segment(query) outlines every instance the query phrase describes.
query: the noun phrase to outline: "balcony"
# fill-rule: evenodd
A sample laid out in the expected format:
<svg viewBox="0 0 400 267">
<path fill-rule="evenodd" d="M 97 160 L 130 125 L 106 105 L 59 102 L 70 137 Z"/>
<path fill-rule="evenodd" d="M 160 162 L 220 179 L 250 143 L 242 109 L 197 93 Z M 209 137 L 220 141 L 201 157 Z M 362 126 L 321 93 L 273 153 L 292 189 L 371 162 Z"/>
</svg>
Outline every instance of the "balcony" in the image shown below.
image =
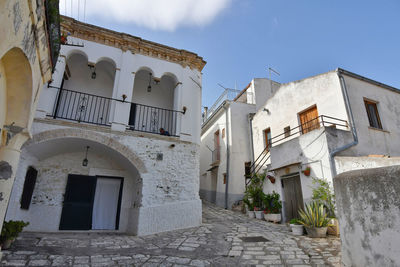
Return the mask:
<svg viewBox="0 0 400 267">
<path fill-rule="evenodd" d="M 284 166 L 301 162 L 309 156 L 315 157 L 327 154 L 332 148 L 340 146 L 348 142 L 351 138 L 351 133 L 348 131 L 349 127 L 347 121 L 325 115 L 321 115 L 317 117 L 293 128 L 287 129 L 282 133 L 269 139 L 269 143 L 257 157 L 250 167 L 252 175 L 246 180 L 246 185 L 254 175 L 266 167 L 267 163 L 271 165 L 271 169 L 275 169 Z"/>
<path fill-rule="evenodd" d="M 90 124 L 106 126 L 111 126 L 116 104 L 120 103 L 130 109 L 130 117 L 127 129 L 136 131 L 159 134 L 162 127 L 165 131 L 164 135 L 177 136 L 177 126 L 178 114 L 183 112 L 146 105 L 86 93 L 66 89 L 52 88 L 58 91 L 52 114 L 47 115 L 56 119 L 60 119 L 73 121 Z"/>
</svg>

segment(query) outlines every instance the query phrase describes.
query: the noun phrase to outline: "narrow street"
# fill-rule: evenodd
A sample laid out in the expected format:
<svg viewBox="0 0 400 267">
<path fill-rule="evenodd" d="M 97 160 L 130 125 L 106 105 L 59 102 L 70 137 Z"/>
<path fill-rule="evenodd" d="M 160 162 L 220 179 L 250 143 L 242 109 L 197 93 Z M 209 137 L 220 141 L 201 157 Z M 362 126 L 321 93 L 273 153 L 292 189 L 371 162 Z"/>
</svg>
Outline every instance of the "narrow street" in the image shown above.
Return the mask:
<svg viewBox="0 0 400 267">
<path fill-rule="evenodd" d="M 333 237 L 322 239 L 312 239 L 304 236 L 296 237 L 291 234 L 286 226 L 248 218 L 243 214 L 222 209 L 206 202 L 203 206 L 203 225 L 199 227 L 140 237 L 118 234 L 96 233 L 59 233 L 55 234 L 41 233 L 23 233 L 14 243 L 10 251 L 4 251 L 1 266 L 149 266 L 257 266 L 340 266 L 340 239 Z M 252 240 L 242 240 L 241 237 L 259 237 Z"/>
</svg>

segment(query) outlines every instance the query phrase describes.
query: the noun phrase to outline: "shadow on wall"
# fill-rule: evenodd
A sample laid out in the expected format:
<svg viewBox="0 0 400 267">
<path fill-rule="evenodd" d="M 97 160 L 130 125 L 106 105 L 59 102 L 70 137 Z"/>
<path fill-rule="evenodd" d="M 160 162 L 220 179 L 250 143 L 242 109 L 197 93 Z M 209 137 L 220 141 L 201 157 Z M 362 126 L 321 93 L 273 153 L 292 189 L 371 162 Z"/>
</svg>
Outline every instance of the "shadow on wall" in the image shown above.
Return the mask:
<svg viewBox="0 0 400 267">
<path fill-rule="evenodd" d="M 357 170 L 343 173 L 337 176 L 334 180 L 334 184 L 339 222 L 342 242 L 342 261 L 345 266 L 400 266 L 400 247 L 397 245 L 400 239 L 400 201 L 398 195 L 400 188 L 400 165 L 395 166 L 371 169 Z"/>
</svg>

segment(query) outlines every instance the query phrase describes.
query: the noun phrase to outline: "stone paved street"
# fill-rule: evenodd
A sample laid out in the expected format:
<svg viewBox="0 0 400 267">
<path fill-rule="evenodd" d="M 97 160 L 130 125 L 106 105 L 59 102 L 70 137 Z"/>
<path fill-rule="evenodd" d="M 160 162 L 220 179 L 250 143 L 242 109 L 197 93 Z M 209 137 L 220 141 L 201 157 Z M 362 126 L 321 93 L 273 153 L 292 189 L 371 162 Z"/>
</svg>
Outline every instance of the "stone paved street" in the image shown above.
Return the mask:
<svg viewBox="0 0 400 267">
<path fill-rule="evenodd" d="M 340 266 L 340 239 L 333 237 L 322 239 L 312 239 L 304 236 L 298 237 L 293 236 L 285 225 L 278 225 L 255 219 L 250 219 L 240 213 L 225 210 L 207 203 L 203 205 L 203 225 L 199 227 L 140 237 L 117 234 L 97 233 L 64 233 L 56 234 L 34 233 L 25 233 L 20 236 L 9 251 L 3 251 L 2 266 L 211 266 L 295 266 Z M 263 242 L 243 242 L 241 237 L 261 236 L 268 240 Z"/>
</svg>

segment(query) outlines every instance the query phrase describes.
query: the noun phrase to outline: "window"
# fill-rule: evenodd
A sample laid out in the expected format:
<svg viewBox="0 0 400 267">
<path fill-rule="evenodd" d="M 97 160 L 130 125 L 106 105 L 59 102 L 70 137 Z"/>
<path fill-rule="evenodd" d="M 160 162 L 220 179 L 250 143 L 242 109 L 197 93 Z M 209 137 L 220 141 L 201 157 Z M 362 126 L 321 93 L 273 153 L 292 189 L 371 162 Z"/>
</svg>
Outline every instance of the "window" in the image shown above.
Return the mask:
<svg viewBox="0 0 400 267">
<path fill-rule="evenodd" d="M 212 161 L 215 162 L 220 160 L 220 142 L 219 135 L 220 133 L 218 129 L 214 134 L 214 150 L 212 154 Z"/>
<path fill-rule="evenodd" d="M 310 108 L 300 113 L 299 112 L 299 117 L 301 126 L 302 134 L 304 134 L 316 129 L 318 129 L 320 127 L 319 123 L 317 107 L 315 106 L 314 106 Z"/>
<path fill-rule="evenodd" d="M 285 138 L 289 137 L 290 135 L 290 126 L 288 126 L 284 128 L 284 134 Z"/>
<path fill-rule="evenodd" d="M 226 184 L 227 176 L 227 174 L 225 173 L 223 173 L 223 184 Z"/>
<path fill-rule="evenodd" d="M 367 113 L 370 126 L 374 128 L 382 129 L 382 127 L 378 111 L 377 106 L 377 102 L 376 102 L 369 100 L 364 99 L 364 101 Z"/>
<path fill-rule="evenodd" d="M 33 167 L 29 167 L 26 174 L 21 199 L 21 204 L 20 208 L 28 210 L 31 202 L 31 200 L 35 185 L 38 171 L 34 168 Z"/>
<path fill-rule="evenodd" d="M 266 147 L 270 148 L 271 146 L 271 132 L 270 128 L 268 128 L 263 131 L 264 135 L 264 144 L 265 146 L 263 147 L 268 148 Z"/>
<path fill-rule="evenodd" d="M 246 180 L 247 178 L 251 178 L 251 162 L 245 162 L 245 176 Z"/>
<path fill-rule="evenodd" d="M 223 128 L 222 131 L 222 138 L 225 138 L 225 128 Z"/>
</svg>

